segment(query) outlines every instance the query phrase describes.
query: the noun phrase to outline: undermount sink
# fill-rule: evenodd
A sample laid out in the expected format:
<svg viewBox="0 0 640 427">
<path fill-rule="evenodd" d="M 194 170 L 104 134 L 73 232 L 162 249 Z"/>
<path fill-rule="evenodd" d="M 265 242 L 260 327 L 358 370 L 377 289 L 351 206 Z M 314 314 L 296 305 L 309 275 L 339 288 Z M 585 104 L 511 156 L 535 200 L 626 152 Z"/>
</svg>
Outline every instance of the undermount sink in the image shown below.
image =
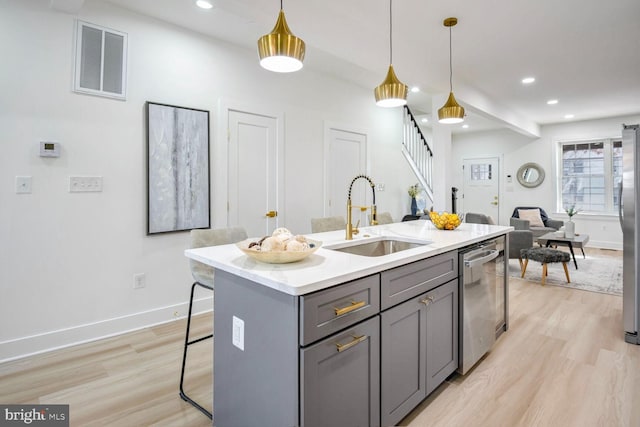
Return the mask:
<svg viewBox="0 0 640 427">
<path fill-rule="evenodd" d="M 402 251 L 427 245 L 432 242 L 412 242 L 388 238 L 385 239 L 365 242 L 360 242 L 346 246 L 332 248 L 328 247 L 327 249 L 363 256 L 371 257 L 375 257 L 387 255 Z"/>
</svg>

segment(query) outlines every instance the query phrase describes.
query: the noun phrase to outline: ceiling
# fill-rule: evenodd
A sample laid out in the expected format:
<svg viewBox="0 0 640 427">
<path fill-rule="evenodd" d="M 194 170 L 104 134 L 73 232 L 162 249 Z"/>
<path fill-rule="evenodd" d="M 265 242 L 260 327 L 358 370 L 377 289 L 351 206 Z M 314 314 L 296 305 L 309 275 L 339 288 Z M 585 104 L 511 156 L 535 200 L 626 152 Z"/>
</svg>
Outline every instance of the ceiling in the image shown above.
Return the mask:
<svg viewBox="0 0 640 427">
<path fill-rule="evenodd" d="M 393 65 L 400 80 L 410 86 L 419 86 L 422 92 L 409 94 L 409 106 L 420 117 L 431 117 L 431 95 L 444 96 L 449 90 L 449 32 L 442 22 L 445 17 L 456 16 L 459 24 L 452 28 L 453 67 L 453 88 L 457 99 L 467 108 L 469 131 L 501 127 L 521 128 L 521 123 L 537 125 L 640 113 L 640 1 L 636 0 L 446 0 L 396 0 L 393 4 Z M 308 0 L 283 2 L 290 29 L 307 43 L 305 68 L 330 73 L 371 89 L 373 102 L 373 90 L 385 77 L 389 61 L 389 2 L 385 0 Z M 280 6 L 278 0 L 212 0 L 214 9 L 203 10 L 195 6 L 195 0 L 101 0 L 254 50 L 258 38 L 272 29 Z M 525 86 L 520 80 L 528 75 L 537 78 L 533 84 Z M 557 105 L 546 105 L 549 99 L 558 99 Z M 572 119 L 564 119 L 565 114 L 574 114 Z"/>
</svg>

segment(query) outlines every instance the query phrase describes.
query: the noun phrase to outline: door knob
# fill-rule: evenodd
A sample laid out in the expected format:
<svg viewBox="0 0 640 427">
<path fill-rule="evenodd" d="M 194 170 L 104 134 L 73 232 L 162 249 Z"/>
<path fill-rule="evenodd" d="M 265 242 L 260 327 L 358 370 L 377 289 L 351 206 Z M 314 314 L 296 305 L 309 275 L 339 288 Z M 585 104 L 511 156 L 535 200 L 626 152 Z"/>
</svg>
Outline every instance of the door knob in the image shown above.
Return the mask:
<svg viewBox="0 0 640 427">
<path fill-rule="evenodd" d="M 270 211 L 265 214 L 266 217 L 273 218 L 277 216 L 277 211 Z"/>
</svg>

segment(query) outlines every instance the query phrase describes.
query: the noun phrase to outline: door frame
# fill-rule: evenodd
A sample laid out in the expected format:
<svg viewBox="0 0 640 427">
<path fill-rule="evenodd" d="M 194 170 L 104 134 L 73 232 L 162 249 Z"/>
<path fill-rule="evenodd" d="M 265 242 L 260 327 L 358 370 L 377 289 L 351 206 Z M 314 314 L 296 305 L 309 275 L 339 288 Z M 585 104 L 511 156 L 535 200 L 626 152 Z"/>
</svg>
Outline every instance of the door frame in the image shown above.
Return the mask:
<svg viewBox="0 0 640 427">
<path fill-rule="evenodd" d="M 259 115 L 276 119 L 277 140 L 276 169 L 277 184 L 276 189 L 276 209 L 278 213 L 277 224 L 286 224 L 285 213 L 284 169 L 285 115 L 283 111 L 274 111 L 270 106 L 244 102 L 220 96 L 218 100 L 218 122 L 213 124 L 217 136 L 214 140 L 213 149 L 210 150 L 210 163 L 213 168 L 211 188 L 212 192 L 211 198 L 212 202 L 211 219 L 212 228 L 229 227 L 229 192 L 228 188 L 229 178 L 229 142 L 230 132 L 228 127 L 229 115 L 230 110 L 237 111 L 249 114 Z"/>
<path fill-rule="evenodd" d="M 331 172 L 329 161 L 330 159 L 330 136 L 331 130 L 336 130 L 351 133 L 360 134 L 365 136 L 364 158 L 364 174 L 369 175 L 370 168 L 369 147 L 369 134 L 366 129 L 353 126 L 342 123 L 324 120 L 323 123 L 323 206 L 323 216 L 327 216 L 330 211 L 329 177 Z M 345 197 L 343 201 L 346 209 L 346 204 L 347 200 L 346 195 L 349 188 L 345 187 Z"/>
</svg>

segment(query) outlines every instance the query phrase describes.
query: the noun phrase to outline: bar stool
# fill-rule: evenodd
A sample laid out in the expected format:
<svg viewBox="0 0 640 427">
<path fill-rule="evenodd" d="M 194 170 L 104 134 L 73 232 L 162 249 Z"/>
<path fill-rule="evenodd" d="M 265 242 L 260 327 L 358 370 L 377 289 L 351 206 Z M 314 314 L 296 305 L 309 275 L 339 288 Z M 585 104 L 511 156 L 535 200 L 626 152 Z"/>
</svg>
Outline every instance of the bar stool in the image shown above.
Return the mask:
<svg viewBox="0 0 640 427">
<path fill-rule="evenodd" d="M 190 331 L 193 303 L 196 286 L 213 291 L 214 291 L 214 269 L 212 267 L 190 259 L 190 267 L 192 275 L 195 281 L 192 285 L 191 289 L 183 354 L 179 389 L 181 398 L 195 407 L 211 419 L 213 419 L 212 413 L 196 402 L 185 393 L 184 388 L 184 379 L 188 348 L 191 345 L 208 339 L 213 338 L 213 334 L 190 340 Z M 243 227 L 232 227 L 221 229 L 197 229 L 191 230 L 191 248 L 195 248 L 234 243 L 247 239 L 247 234 Z"/>
</svg>

